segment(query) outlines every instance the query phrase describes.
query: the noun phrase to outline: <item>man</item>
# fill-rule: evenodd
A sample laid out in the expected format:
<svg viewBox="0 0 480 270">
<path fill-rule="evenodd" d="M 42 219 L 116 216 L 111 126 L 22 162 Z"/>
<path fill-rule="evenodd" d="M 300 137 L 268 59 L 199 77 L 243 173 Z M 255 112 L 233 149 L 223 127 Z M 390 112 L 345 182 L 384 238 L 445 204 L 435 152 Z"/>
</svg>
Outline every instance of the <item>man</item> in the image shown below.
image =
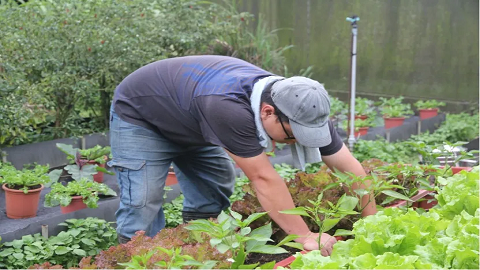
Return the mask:
<svg viewBox="0 0 480 270">
<path fill-rule="evenodd" d="M 116 89 L 111 109 L 111 143 L 113 159 L 109 164 L 115 168 L 121 192 L 119 209 L 116 213 L 118 234 L 121 242 L 126 242 L 139 230 L 144 230 L 148 236 L 153 236 L 161 230 L 165 224 L 162 206 L 165 181 L 169 167 L 173 162 L 181 190 L 185 196 L 183 214 L 184 222 L 193 219 L 215 217 L 223 210 L 229 207 L 229 197 L 233 191 L 235 178 L 234 169 L 228 155 L 233 159 L 251 181 L 262 206 L 279 226 L 288 233 L 303 236 L 295 240 L 311 250 L 319 248 L 316 239 L 320 236 L 323 247 L 322 254 L 328 255 L 335 240 L 327 234 L 319 235 L 310 231 L 300 216 L 282 214 L 278 211 L 294 208 L 293 201 L 284 182 L 271 165 L 263 150 L 273 141 L 292 145 L 294 159 L 302 166 L 307 162 L 321 160 L 320 153 L 328 167 L 361 175 L 365 174 L 364 170 L 343 144 L 328 118 L 330 105 L 327 93 L 320 83 L 303 77 L 281 78 L 240 59 L 221 56 L 188 56 L 158 61 L 142 67 L 125 78 Z M 374 203 L 370 203 L 363 211 L 364 215 L 376 212 Z M 363 198 L 364 206 L 368 202 Z"/>
</svg>

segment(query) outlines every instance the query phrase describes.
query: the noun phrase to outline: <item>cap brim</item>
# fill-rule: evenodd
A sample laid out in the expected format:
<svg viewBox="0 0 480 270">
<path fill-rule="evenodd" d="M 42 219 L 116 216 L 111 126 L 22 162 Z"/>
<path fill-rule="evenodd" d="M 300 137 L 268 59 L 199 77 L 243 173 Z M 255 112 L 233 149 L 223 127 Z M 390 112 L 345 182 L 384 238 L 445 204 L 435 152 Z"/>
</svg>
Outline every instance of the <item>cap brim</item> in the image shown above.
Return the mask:
<svg viewBox="0 0 480 270">
<path fill-rule="evenodd" d="M 319 127 L 312 128 L 301 125 L 293 121 L 290 121 L 290 125 L 294 136 L 297 142 L 302 145 L 308 147 L 322 147 L 326 146 L 330 144 L 332 140 L 330 133 L 330 129 L 327 121 L 323 126 Z"/>
</svg>

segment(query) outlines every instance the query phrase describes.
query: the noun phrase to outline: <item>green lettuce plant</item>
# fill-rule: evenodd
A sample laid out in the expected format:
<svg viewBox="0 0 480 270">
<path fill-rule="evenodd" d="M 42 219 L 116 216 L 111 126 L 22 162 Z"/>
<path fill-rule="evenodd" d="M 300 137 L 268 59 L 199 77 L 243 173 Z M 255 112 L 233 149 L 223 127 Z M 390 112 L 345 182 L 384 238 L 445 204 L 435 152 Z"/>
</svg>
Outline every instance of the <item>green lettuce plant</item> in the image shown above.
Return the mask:
<svg viewBox="0 0 480 270">
<path fill-rule="evenodd" d="M 269 241 L 273 241 L 270 238 L 272 234 L 272 228 L 270 223 L 261 227 L 252 230 L 249 226 L 252 222 L 267 214 L 266 212 L 260 213 L 255 213 L 243 220 L 241 215 L 232 210 L 229 215 L 222 211 L 216 221 L 206 220 L 192 220 L 185 228 L 195 232 L 201 232 L 207 234 L 211 237 L 210 244 L 214 247 L 221 253 L 231 252 L 233 261 L 231 269 L 252 269 L 259 264 L 247 265 L 244 264 L 249 253 L 260 253 L 271 254 L 286 253 L 287 251 L 279 246 L 285 245 L 295 247 L 301 249 L 300 243 L 291 243 L 289 242 L 299 237 L 296 235 L 289 235 L 286 237 L 275 246 L 265 244 Z"/>
<path fill-rule="evenodd" d="M 413 114 L 410 104 L 404 104 L 403 101 L 404 98 L 402 97 L 386 99 L 387 98 L 380 97 L 381 103 L 381 111 L 384 117 L 392 118 L 393 117 L 404 117 L 409 114 Z"/>
<path fill-rule="evenodd" d="M 355 100 L 355 114 L 358 115 L 365 115 L 369 117 L 375 116 L 376 112 L 375 113 L 374 101 L 364 98 L 357 97 Z"/>
<path fill-rule="evenodd" d="M 419 213 L 410 208 L 406 212 L 396 208 L 386 208 L 375 215 L 369 216 L 355 223 L 353 231 L 355 238 L 349 240 L 336 243 L 330 258 L 319 258 L 318 253 L 297 254 L 295 261 L 291 264 L 291 268 L 300 269 L 325 269 L 329 268 L 344 269 L 428 269 L 432 268 L 439 269 L 477 269 L 479 264 L 479 219 L 480 211 L 478 201 L 479 167 L 477 166 L 470 172 L 462 172 L 441 181 L 446 185 L 438 187 L 438 193 L 439 205 L 428 212 Z"/>
<path fill-rule="evenodd" d="M 414 104 L 417 109 L 437 109 L 442 106 L 446 106 L 444 102 L 440 102 L 436 100 L 430 100 L 422 101 L 424 100 L 419 100 Z"/>
<path fill-rule="evenodd" d="M 72 200 L 72 196 L 81 196 L 84 203 L 90 208 L 97 208 L 98 204 L 97 203 L 99 199 L 98 195 L 99 193 L 110 196 L 117 196 L 116 192 L 104 184 L 95 182 L 91 182 L 85 179 L 81 179 L 77 181 L 70 182 L 65 186 L 59 183 L 52 184 L 51 190 L 45 197 L 44 205 L 47 207 L 52 207 L 60 205 L 63 206 L 68 206 Z"/>
<path fill-rule="evenodd" d="M 372 120 L 368 119 L 363 120 L 361 119 L 355 119 L 354 124 L 355 131 L 357 131 L 360 129 L 358 128 L 366 127 L 370 127 L 374 126 Z M 349 130 L 348 121 L 344 121 L 342 126 L 344 130 Z"/>
<path fill-rule="evenodd" d="M 25 168 L 21 170 L 18 170 L 14 167 L 12 165 L 0 163 L 0 184 L 6 184 L 8 188 L 22 190 L 26 195 L 30 189 L 41 184 L 45 185 L 52 180 L 48 174 L 49 166 L 36 165 L 33 169 L 29 169 Z"/>
</svg>

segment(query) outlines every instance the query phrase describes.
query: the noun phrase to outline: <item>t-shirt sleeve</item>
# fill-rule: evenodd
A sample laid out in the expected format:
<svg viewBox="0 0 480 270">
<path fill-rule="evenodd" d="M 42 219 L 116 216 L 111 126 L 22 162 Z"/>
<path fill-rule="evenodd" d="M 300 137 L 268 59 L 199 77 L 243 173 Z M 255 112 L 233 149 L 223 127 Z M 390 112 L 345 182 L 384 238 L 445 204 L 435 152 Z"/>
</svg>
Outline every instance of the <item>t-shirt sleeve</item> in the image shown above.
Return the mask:
<svg viewBox="0 0 480 270">
<path fill-rule="evenodd" d="M 198 120 L 204 139 L 208 142 L 223 147 L 231 153 L 241 157 L 253 157 L 260 154 L 265 150 L 260 145 L 255 124 L 253 112 L 248 101 L 225 96 L 215 95 L 209 96 L 198 96 L 193 102 L 192 112 Z"/>
<path fill-rule="evenodd" d="M 332 140 L 330 144 L 326 146 L 322 147 L 319 148 L 322 156 L 327 156 L 332 155 L 338 152 L 342 147 L 344 143 L 343 142 L 340 136 L 333 125 L 332 121 L 330 120 L 329 119 L 328 123 Z"/>
</svg>

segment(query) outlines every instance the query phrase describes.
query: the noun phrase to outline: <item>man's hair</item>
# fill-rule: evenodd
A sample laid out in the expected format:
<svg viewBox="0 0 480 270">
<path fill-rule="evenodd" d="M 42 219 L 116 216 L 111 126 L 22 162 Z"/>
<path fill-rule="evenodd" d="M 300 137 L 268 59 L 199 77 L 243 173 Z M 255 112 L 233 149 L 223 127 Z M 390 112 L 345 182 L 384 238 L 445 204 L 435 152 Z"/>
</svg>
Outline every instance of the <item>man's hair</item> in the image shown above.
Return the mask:
<svg viewBox="0 0 480 270">
<path fill-rule="evenodd" d="M 262 92 L 261 99 L 261 103 L 265 102 L 266 103 L 274 108 L 274 113 L 281 121 L 285 123 L 289 123 L 289 119 L 286 115 L 282 113 L 274 103 L 272 99 L 271 94 L 272 87 L 269 87 Z"/>
</svg>

